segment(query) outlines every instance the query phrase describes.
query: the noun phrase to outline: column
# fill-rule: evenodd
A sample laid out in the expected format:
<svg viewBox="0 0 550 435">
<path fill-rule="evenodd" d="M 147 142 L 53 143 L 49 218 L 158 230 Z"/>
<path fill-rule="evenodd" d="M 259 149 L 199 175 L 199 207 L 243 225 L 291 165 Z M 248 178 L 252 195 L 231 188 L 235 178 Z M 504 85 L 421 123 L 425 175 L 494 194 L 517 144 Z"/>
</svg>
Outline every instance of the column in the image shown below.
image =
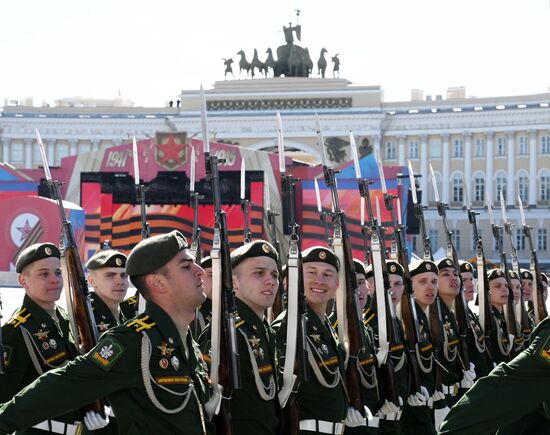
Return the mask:
<svg viewBox="0 0 550 435">
<path fill-rule="evenodd" d="M 405 166 L 407 165 L 406 160 L 406 154 L 405 141 L 406 137 L 404 135 L 400 135 L 399 137 L 398 135 L 398 165 L 401 166 Z"/>
<path fill-rule="evenodd" d="M 450 147 L 449 142 L 450 134 L 448 133 L 441 134 L 442 152 L 442 186 L 441 198 L 442 202 L 449 204 L 450 202 L 450 162 Z"/>
<path fill-rule="evenodd" d="M 422 192 L 422 204 L 427 206 L 429 202 L 428 193 L 429 178 L 430 176 L 428 164 L 428 144 L 427 140 L 428 136 L 424 134 L 425 135 L 421 135 L 421 140 L 420 171 L 421 176 L 420 181 L 420 185 Z"/>
<path fill-rule="evenodd" d="M 377 134 L 376 134 L 372 136 L 373 140 L 374 147 L 375 153 L 375 155 L 380 155 L 381 157 L 381 136 Z"/>
<path fill-rule="evenodd" d="M 78 139 L 70 138 L 72 139 L 68 139 L 69 147 L 69 156 L 76 155 L 78 151 Z"/>
<path fill-rule="evenodd" d="M 537 197 L 537 130 L 530 130 L 529 133 L 529 184 L 528 203 L 528 207 L 532 208 L 536 207 Z"/>
<path fill-rule="evenodd" d="M 101 140 L 96 138 L 92 139 L 91 140 L 91 151 L 96 151 L 99 149 Z"/>
<path fill-rule="evenodd" d="M 494 142 L 494 132 L 487 132 L 486 135 L 486 201 L 493 204 L 494 200 L 494 188 L 493 190 L 494 172 L 493 166 L 494 160 L 493 150 Z"/>
<path fill-rule="evenodd" d="M 513 208 L 516 200 L 515 185 L 515 132 L 508 132 L 506 135 L 508 148 L 507 169 L 507 181 L 506 204 L 507 208 Z M 498 197 L 497 200 L 501 200 Z"/>
<path fill-rule="evenodd" d="M 24 168 L 28 168 L 28 169 L 32 168 L 33 143 L 33 139 L 31 138 L 25 138 L 24 141 Z"/>
<path fill-rule="evenodd" d="M 472 184 L 472 136 L 471 132 L 467 131 L 463 134 L 464 138 L 464 144 L 465 148 L 464 159 L 464 174 L 465 184 L 462 188 L 467 189 L 467 195 L 472 201 L 472 188 L 471 190 Z M 464 204 L 466 206 L 466 195 L 463 196 Z"/>
<path fill-rule="evenodd" d="M 55 144 L 56 140 L 54 139 L 48 139 L 46 140 L 47 146 L 47 156 L 48 164 L 50 165 L 54 165 L 55 163 Z"/>
<path fill-rule="evenodd" d="M 10 163 L 10 154 L 11 138 L 3 137 L 2 140 L 2 161 L 5 163 Z"/>
</svg>

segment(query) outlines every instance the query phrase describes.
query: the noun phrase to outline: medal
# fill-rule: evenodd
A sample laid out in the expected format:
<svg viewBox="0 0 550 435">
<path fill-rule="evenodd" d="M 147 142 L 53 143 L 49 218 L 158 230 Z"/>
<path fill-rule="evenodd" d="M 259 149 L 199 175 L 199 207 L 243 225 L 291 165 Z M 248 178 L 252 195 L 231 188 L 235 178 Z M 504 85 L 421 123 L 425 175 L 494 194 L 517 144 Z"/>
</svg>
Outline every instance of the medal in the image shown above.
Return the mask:
<svg viewBox="0 0 550 435">
<path fill-rule="evenodd" d="M 326 345 L 327 344 L 322 343 L 324 344 L 321 344 L 321 348 L 324 353 L 327 354 L 329 353 L 328 348 Z"/>
<path fill-rule="evenodd" d="M 314 343 L 320 343 L 320 334 L 310 334 L 310 336 Z"/>
<path fill-rule="evenodd" d="M 161 353 L 161 356 L 166 357 L 170 357 L 175 349 L 176 348 L 170 348 L 165 341 L 162 341 L 161 346 L 157 346 Z"/>
<path fill-rule="evenodd" d="M 169 364 L 168 360 L 166 358 L 162 358 L 159 362 L 159 366 L 163 369 L 164 369 L 168 368 Z"/>
<path fill-rule="evenodd" d="M 252 349 L 256 349 L 259 347 L 260 339 L 255 336 L 250 337 L 248 340 Z"/>
<path fill-rule="evenodd" d="M 264 352 L 262 348 L 260 348 L 259 347 L 258 352 L 260 359 L 263 359 L 264 357 Z"/>
<path fill-rule="evenodd" d="M 179 369 L 180 365 L 179 359 L 175 356 L 173 356 L 170 361 L 173 368 L 177 371 Z"/>
<path fill-rule="evenodd" d="M 49 344 L 51 347 L 51 348 L 55 349 L 57 348 L 57 344 L 55 340 L 55 338 L 54 340 L 53 338 L 49 340 Z"/>
<path fill-rule="evenodd" d="M 40 341 L 44 341 L 48 339 L 49 330 L 42 331 L 44 330 L 40 329 L 37 332 L 32 335 L 36 336 Z"/>
<path fill-rule="evenodd" d="M 48 342 L 44 341 L 42 344 L 42 348 L 45 350 L 48 350 L 50 346 L 49 346 Z"/>
</svg>

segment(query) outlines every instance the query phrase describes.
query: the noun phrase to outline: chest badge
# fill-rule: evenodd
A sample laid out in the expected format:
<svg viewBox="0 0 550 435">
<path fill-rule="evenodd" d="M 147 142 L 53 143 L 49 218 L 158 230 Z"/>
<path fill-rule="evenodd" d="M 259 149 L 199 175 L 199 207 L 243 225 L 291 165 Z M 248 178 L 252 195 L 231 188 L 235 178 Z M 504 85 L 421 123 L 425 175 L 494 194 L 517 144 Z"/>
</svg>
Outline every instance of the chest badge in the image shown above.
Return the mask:
<svg viewBox="0 0 550 435">
<path fill-rule="evenodd" d="M 168 359 L 164 358 L 161 358 L 159 362 L 159 366 L 163 369 L 167 369 L 169 365 L 169 363 Z"/>
<path fill-rule="evenodd" d="M 56 349 L 57 347 L 57 343 L 55 339 L 51 338 L 49 341 L 49 344 L 51 348 Z"/>
<path fill-rule="evenodd" d="M 42 341 L 46 341 L 48 338 L 49 330 L 45 330 L 39 329 L 38 332 L 37 332 L 33 334 L 38 340 Z"/>
<path fill-rule="evenodd" d="M 162 341 L 161 346 L 157 346 L 157 347 L 161 353 L 161 356 L 166 357 L 170 357 L 174 351 L 176 349 L 174 348 L 168 347 L 168 345 L 166 342 Z"/>
<path fill-rule="evenodd" d="M 314 343 L 320 343 L 320 341 L 321 335 L 319 334 L 309 334 L 310 338 L 312 339 Z"/>
<path fill-rule="evenodd" d="M 172 356 L 171 361 L 170 359 L 171 364 L 175 371 L 177 371 L 178 370 L 180 366 L 180 362 L 178 358 L 176 356 Z"/>
<path fill-rule="evenodd" d="M 110 324 L 103 321 L 97 324 L 97 326 L 100 332 L 104 332 L 108 330 L 106 329 L 109 329 Z"/>
<path fill-rule="evenodd" d="M 256 349 L 258 348 L 260 343 L 260 339 L 255 336 L 250 337 L 248 340 L 252 349 Z"/>
</svg>

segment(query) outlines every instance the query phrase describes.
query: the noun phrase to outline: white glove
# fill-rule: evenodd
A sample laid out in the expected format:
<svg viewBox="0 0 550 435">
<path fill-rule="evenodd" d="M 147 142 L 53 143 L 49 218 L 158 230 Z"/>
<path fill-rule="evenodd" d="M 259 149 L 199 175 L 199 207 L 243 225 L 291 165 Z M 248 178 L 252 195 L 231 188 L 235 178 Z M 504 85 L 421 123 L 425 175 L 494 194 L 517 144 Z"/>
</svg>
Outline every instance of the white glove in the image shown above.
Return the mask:
<svg viewBox="0 0 550 435">
<path fill-rule="evenodd" d="M 443 392 L 439 391 L 436 390 L 432 396 L 431 397 L 432 401 L 435 402 L 440 400 L 444 400 L 445 399 L 445 395 Z"/>
<path fill-rule="evenodd" d="M 386 399 L 383 405 L 381 406 L 376 415 L 388 415 L 396 413 L 399 411 L 400 407 L 396 406 L 395 404 L 391 402 Z M 403 401 L 401 397 L 399 397 L 399 402 L 401 407 L 403 405 Z"/>
<path fill-rule="evenodd" d="M 438 431 L 446 417 L 450 410 L 450 408 L 446 406 L 445 408 L 439 409 L 434 410 L 435 427 L 436 431 Z"/>
<path fill-rule="evenodd" d="M 475 370 L 475 366 L 471 361 L 469 365 L 469 370 L 463 370 L 463 377 L 460 383 L 460 387 L 465 388 L 469 388 L 473 386 L 476 376 Z"/>
<path fill-rule="evenodd" d="M 366 407 L 364 407 L 366 418 L 362 416 L 360 412 L 354 407 L 350 406 L 348 409 L 347 415 L 344 421 L 344 425 L 348 427 L 353 427 L 366 426 L 366 420 L 370 420 L 373 418 L 370 410 Z"/>
<path fill-rule="evenodd" d="M 204 409 L 209 419 L 211 419 L 214 415 L 218 414 L 221 405 L 223 389 L 223 386 L 218 384 L 213 386 L 213 391 L 212 395 L 205 405 L 204 404 Z"/>
<path fill-rule="evenodd" d="M 108 425 L 109 421 L 110 408 L 106 407 L 104 409 L 105 415 L 105 419 L 98 413 L 94 411 L 90 411 L 86 412 L 83 419 L 85 425 L 88 430 L 92 431 L 102 429 Z"/>
<path fill-rule="evenodd" d="M 410 406 L 423 406 L 427 405 L 429 398 L 430 398 L 428 390 L 423 386 L 421 386 L 420 390 L 421 391 L 414 394 L 412 394 L 408 397 L 407 402 Z"/>
</svg>

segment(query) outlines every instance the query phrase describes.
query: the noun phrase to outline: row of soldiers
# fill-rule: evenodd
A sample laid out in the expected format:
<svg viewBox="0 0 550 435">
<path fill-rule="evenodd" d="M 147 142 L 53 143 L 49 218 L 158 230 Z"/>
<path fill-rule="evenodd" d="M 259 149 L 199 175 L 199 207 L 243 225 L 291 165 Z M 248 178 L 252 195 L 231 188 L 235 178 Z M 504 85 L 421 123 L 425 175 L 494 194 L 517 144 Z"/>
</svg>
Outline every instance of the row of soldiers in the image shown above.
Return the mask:
<svg viewBox="0 0 550 435">
<path fill-rule="evenodd" d="M 270 323 L 266 314 L 274 303 L 281 279 L 277 251 L 268 241 L 258 240 L 246 244 L 230 253 L 238 315 L 236 324 L 242 386 L 227 397 L 220 388 L 212 388 L 209 378 L 212 262 L 208 257 L 197 264 L 185 237 L 177 231 L 144 239 L 127 256 L 114 250 L 100 251 L 87 262 L 89 284 L 94 290 L 91 299 L 100 340 L 92 350 L 79 357 L 69 326 L 70 318 L 56 303 L 63 287 L 59 248 L 49 243 L 32 245 L 20 254 L 15 267 L 25 294 L 23 303 L 2 328 L 4 373 L 0 379 L 0 434 L 29 433 L 212 434 L 222 398 L 229 399 L 232 434 L 282 434 L 283 424 L 279 395 L 281 373 L 285 364 L 287 318 L 284 311 Z M 471 363 L 465 368 L 460 359 L 457 321 L 453 312 L 455 299 L 463 284 L 466 299 L 471 302 L 475 296 L 474 268 L 467 262 L 460 262 L 459 268 L 447 258 L 440 261 L 418 260 L 408 265 L 415 298 L 421 339 L 414 354 L 408 351 L 400 319 L 400 302 L 404 287 L 404 267 L 396 261 L 386 260 L 394 316 L 400 337 L 390 351 L 396 375 L 399 405 L 383 398 L 384 379 L 380 375 L 377 359 L 378 331 L 373 270 L 356 259 L 354 263 L 366 340 L 356 365 L 366 406 L 362 412 L 349 405 L 344 371 L 345 353 L 335 329 L 338 321 L 332 308 L 339 282 L 340 263 L 333 251 L 320 245 L 303 251 L 303 275 L 308 319 L 304 345 L 311 378 L 296 385 L 300 434 L 435 434 L 440 427 L 443 433 L 502 433 L 542 433 L 549 425 L 535 409 L 549 397 L 543 392 L 521 398 L 521 405 L 504 393 L 543 390 L 549 374 L 533 387 L 521 384 L 550 368 L 550 323 L 543 320 L 528 340 L 513 340 L 502 313 L 510 292 L 523 288 L 525 301 L 531 300 L 533 275 L 527 270 L 506 277 L 500 268 L 488 272 L 492 313 L 497 327 L 486 338 L 475 312 L 468 310 L 470 326 L 467 342 Z M 433 346 L 428 311 L 440 297 L 444 346 Z M 421 377 L 421 392 L 410 391 L 411 355 L 417 359 Z M 147 305 L 143 313 L 137 313 L 137 296 L 124 300 L 130 279 Z M 84 406 L 101 397 L 105 410 L 88 411 Z M 498 394 L 503 376 L 515 382 Z M 528 363 L 530 372 L 514 371 L 514 367 Z M 525 415 L 520 432 L 516 424 Z M 488 388 L 499 397 L 486 396 Z M 498 363 L 507 363 L 490 373 Z"/>
</svg>

